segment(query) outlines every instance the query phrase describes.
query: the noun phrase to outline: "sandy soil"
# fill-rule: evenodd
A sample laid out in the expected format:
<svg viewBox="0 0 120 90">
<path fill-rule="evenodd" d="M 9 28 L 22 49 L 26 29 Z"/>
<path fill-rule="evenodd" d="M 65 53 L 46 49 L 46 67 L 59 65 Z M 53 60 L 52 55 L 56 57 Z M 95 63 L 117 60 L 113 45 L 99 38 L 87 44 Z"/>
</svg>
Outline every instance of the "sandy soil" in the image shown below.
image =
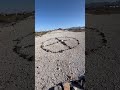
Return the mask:
<svg viewBox="0 0 120 90">
<path fill-rule="evenodd" d="M 73 80 L 77 80 L 79 76 L 84 74 L 85 72 L 85 32 L 79 32 L 61 31 L 60 30 L 56 31 L 50 32 L 46 34 L 41 37 L 37 36 L 36 38 L 35 36 L 35 82 L 36 90 L 47 90 L 52 87 L 59 83 L 66 81 Z"/>
<path fill-rule="evenodd" d="M 86 86 L 87 90 L 120 90 L 120 77 L 119 79 L 120 72 L 119 68 L 120 64 L 120 54 L 119 56 L 120 48 L 120 42 L 119 35 L 120 37 L 120 32 L 119 27 L 120 29 L 120 22 L 119 24 L 120 18 L 120 14 L 101 15 L 92 15 L 88 14 L 86 17 L 87 25 L 86 24 L 87 29 L 86 30 L 86 73 L 87 71 L 86 76 Z"/>
<path fill-rule="evenodd" d="M 0 90 L 32 90 L 34 88 L 34 84 L 32 84 L 34 81 L 34 61 L 31 61 L 30 57 L 32 58 L 34 54 L 29 51 L 34 50 L 34 47 L 29 47 L 29 45 L 34 45 L 34 37 L 33 39 L 34 34 L 32 34 L 34 29 L 34 19 L 31 17 L 17 23 L 13 25 L 9 25 L 5 26 L 1 24 L 2 26 L 0 28 Z M 31 41 L 29 40 L 31 37 Z M 27 26 L 28 25 L 30 26 Z"/>
</svg>

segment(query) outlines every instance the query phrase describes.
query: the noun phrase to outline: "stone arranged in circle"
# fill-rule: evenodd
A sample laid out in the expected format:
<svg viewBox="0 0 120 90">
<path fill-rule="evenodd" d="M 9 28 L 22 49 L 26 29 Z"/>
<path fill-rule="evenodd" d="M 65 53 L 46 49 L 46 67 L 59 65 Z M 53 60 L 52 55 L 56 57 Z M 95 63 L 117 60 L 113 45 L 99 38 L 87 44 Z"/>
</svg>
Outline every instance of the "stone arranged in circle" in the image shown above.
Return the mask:
<svg viewBox="0 0 120 90">
<path fill-rule="evenodd" d="M 86 35 L 87 37 L 85 38 L 87 38 L 86 45 L 86 50 L 85 54 L 88 55 L 91 53 L 92 53 L 99 50 L 100 49 L 107 45 L 107 40 L 105 34 L 100 30 L 96 28 L 86 27 L 86 32 L 87 32 Z M 91 34 L 89 35 L 87 35 L 87 34 Z"/>
<path fill-rule="evenodd" d="M 54 37 L 56 38 L 51 38 L 47 40 L 44 42 L 42 42 L 41 47 L 44 51 L 54 53 L 61 53 L 67 50 L 68 50 L 72 49 L 78 46 L 79 44 L 79 40 L 75 39 L 77 38 L 69 37 Z"/>
<path fill-rule="evenodd" d="M 34 50 L 34 41 L 28 40 L 31 38 L 32 39 L 34 35 L 34 33 L 29 33 L 28 35 L 18 38 L 16 40 L 12 40 L 17 43 L 16 44 L 13 49 L 13 52 L 17 54 L 17 56 L 18 54 L 20 58 L 21 57 L 28 60 L 29 61 L 33 61 L 34 59 L 34 53 L 32 53 L 32 50 Z M 26 43 L 27 40 L 28 43 Z"/>
</svg>

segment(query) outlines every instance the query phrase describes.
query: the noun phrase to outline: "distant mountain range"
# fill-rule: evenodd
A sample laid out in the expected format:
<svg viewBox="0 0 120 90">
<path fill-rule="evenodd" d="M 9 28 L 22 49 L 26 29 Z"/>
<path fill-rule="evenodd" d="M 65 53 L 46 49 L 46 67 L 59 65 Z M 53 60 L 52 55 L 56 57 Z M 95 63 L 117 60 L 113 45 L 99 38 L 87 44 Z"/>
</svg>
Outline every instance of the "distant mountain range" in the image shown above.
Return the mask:
<svg viewBox="0 0 120 90">
<path fill-rule="evenodd" d="M 85 27 L 72 27 L 70 28 L 66 28 L 69 29 L 83 29 Z"/>
<path fill-rule="evenodd" d="M 120 0 L 113 2 L 97 2 L 86 4 L 86 8 L 93 8 L 103 7 L 107 6 L 105 7 L 110 6 L 120 6 Z"/>
<path fill-rule="evenodd" d="M 79 27 L 81 26 L 77 27 L 73 27 L 62 29 L 63 28 L 56 29 L 59 30 L 78 30 L 85 29 L 85 27 Z"/>
</svg>

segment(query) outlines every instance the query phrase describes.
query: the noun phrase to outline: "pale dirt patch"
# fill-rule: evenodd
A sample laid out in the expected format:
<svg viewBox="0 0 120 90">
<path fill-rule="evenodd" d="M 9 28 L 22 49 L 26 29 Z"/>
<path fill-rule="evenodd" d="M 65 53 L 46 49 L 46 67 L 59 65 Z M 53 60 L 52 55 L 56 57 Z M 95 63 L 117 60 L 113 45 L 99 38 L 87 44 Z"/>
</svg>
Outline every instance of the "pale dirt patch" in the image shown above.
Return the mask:
<svg viewBox="0 0 120 90">
<path fill-rule="evenodd" d="M 74 79 L 78 79 L 79 76 L 84 74 L 85 72 L 85 32 L 78 32 L 60 31 L 54 31 L 50 33 L 48 33 L 46 34 L 41 37 L 35 37 L 35 82 L 36 90 L 47 90 L 57 84 L 61 82 L 63 82 L 70 79 L 71 77 L 74 81 Z M 48 50 L 46 50 L 42 49 L 41 46 L 42 44 L 43 46 L 43 42 L 45 43 L 44 46 L 47 46 L 44 48 Z M 62 50 L 64 51 L 59 51 Z M 71 38 L 68 38 L 69 37 Z M 50 40 L 52 41 L 49 41 Z M 71 48 L 72 47 L 74 48 Z M 58 51 L 60 52 L 57 52 Z"/>
</svg>

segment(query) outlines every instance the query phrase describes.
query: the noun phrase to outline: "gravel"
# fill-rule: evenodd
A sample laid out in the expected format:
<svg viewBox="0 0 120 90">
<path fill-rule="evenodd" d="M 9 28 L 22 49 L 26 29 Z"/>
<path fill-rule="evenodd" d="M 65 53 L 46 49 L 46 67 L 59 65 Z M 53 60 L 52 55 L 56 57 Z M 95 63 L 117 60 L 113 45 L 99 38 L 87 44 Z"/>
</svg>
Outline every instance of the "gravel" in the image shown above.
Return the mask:
<svg viewBox="0 0 120 90">
<path fill-rule="evenodd" d="M 66 81 L 73 80 L 77 80 L 79 76 L 84 74 L 85 72 L 85 32 L 74 32 L 58 30 L 56 31 L 50 32 L 46 34 L 41 37 L 37 36 L 36 38 L 35 36 L 35 82 L 36 90 L 47 90 L 52 87 L 59 83 Z"/>
<path fill-rule="evenodd" d="M 87 29 L 86 34 L 86 57 L 85 61 L 86 65 L 85 69 L 87 73 L 85 74 L 87 78 L 86 79 L 86 90 L 120 90 L 120 77 L 119 79 L 120 73 L 119 67 L 120 65 L 120 54 L 119 56 L 120 50 L 120 22 L 119 24 L 120 18 L 120 14 L 101 15 L 92 15 L 88 14 L 86 17 L 87 24 L 86 25 Z"/>
<path fill-rule="evenodd" d="M 6 26 L 0 27 L 0 61 L 0 90 L 30 90 L 34 89 L 34 78 L 33 80 L 34 74 L 34 61 L 29 61 L 29 54 L 31 58 L 33 56 L 35 55 L 33 53 L 34 47 L 29 47 L 30 46 L 28 45 L 34 45 L 34 34 L 32 35 L 29 34 L 32 33 L 33 33 L 34 23 L 34 19 L 32 18 L 28 18 L 30 19 L 23 20 L 15 24 L 13 28 L 13 26 Z M 28 46 L 25 49 L 24 46 Z M 32 49 L 32 54 L 30 53 L 31 51 Z M 27 26 L 28 25 L 30 26 Z M 32 40 L 29 40 L 30 39 Z"/>
</svg>

